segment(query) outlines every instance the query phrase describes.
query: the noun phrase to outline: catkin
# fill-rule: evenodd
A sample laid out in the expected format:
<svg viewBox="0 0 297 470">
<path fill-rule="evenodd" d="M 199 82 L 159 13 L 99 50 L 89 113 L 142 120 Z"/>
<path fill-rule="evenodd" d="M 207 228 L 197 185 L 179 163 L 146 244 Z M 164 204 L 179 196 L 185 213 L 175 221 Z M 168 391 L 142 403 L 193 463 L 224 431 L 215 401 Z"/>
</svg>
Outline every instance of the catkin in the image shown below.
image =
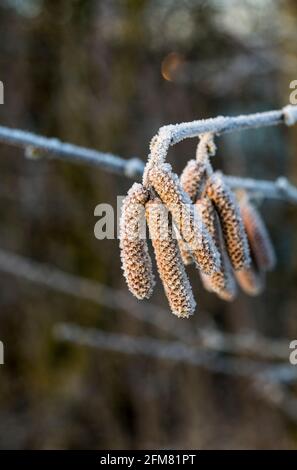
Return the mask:
<svg viewBox="0 0 297 470">
<path fill-rule="evenodd" d="M 233 193 L 224 181 L 222 175 L 219 173 L 214 173 L 209 179 L 206 190 L 208 196 L 214 204 L 220 219 L 224 238 L 228 254 L 233 267 L 236 271 L 244 268 L 248 268 L 251 262 L 248 241 L 237 202 Z"/>
<path fill-rule="evenodd" d="M 226 251 L 218 216 L 212 202 L 206 196 L 196 202 L 196 207 L 200 214 L 203 222 L 214 241 L 218 250 L 221 252 L 221 267 L 219 271 L 209 275 L 201 274 L 202 283 L 206 289 L 217 294 L 222 299 L 230 301 L 235 298 L 237 291 L 235 280 L 233 276 L 231 264 Z"/>
<path fill-rule="evenodd" d="M 186 242 L 197 265 L 202 272 L 209 274 L 218 270 L 220 266 L 220 255 L 213 241 L 199 218 L 189 197 L 183 190 L 180 184 L 178 177 L 173 173 L 170 164 L 163 164 L 159 166 L 154 166 L 150 169 L 149 176 L 150 183 L 160 198 L 172 215 L 173 221 L 183 240 Z"/>
<path fill-rule="evenodd" d="M 180 177 L 180 180 L 182 188 L 188 195 L 192 201 L 195 202 L 197 198 L 201 196 L 202 189 L 206 174 L 205 164 L 192 159 L 193 160 L 189 160 L 182 173 Z"/>
<path fill-rule="evenodd" d="M 186 273 L 179 251 L 177 240 L 173 235 L 173 231 L 171 221 L 162 219 L 162 204 L 160 200 L 156 198 L 155 200 L 150 200 L 146 205 L 146 209 L 147 221 L 152 242 L 154 249 L 156 261 L 158 269 L 170 307 L 173 313 L 179 317 L 188 317 L 194 313 L 196 305 L 189 280 Z"/>
<path fill-rule="evenodd" d="M 265 278 L 263 272 L 257 270 L 256 266 L 252 262 L 251 266 L 235 272 L 236 279 L 241 289 L 249 295 L 254 296 L 258 295 L 264 290 L 265 284 Z"/>
<path fill-rule="evenodd" d="M 251 250 L 257 266 L 260 270 L 267 271 L 272 270 L 276 263 L 276 255 L 269 235 L 265 224 L 260 214 L 254 205 L 249 201 L 248 196 L 244 194 L 239 200 L 241 214 L 250 245 Z"/>
<path fill-rule="evenodd" d="M 194 263 L 194 259 L 188 246 L 186 242 L 183 241 L 183 239 L 179 238 L 178 241 L 179 248 L 182 260 L 185 266 L 188 266 Z"/>
<path fill-rule="evenodd" d="M 123 202 L 120 224 L 120 244 L 122 267 L 129 290 L 139 299 L 149 298 L 151 296 L 155 282 L 153 273 L 151 260 L 148 249 L 145 233 L 140 233 L 141 229 L 146 227 L 141 224 L 145 224 L 145 211 L 144 207 L 149 197 L 148 191 L 139 183 L 134 183 Z"/>
<path fill-rule="evenodd" d="M 180 179 L 180 181 L 183 191 L 188 194 L 193 203 L 197 198 L 201 195 L 203 184 L 205 180 L 206 174 L 205 164 L 192 159 L 193 160 L 189 160 L 182 173 Z M 192 264 L 194 261 L 193 257 L 189 249 L 187 244 L 180 238 L 178 242 L 181 255 L 183 262 L 186 266 Z"/>
</svg>

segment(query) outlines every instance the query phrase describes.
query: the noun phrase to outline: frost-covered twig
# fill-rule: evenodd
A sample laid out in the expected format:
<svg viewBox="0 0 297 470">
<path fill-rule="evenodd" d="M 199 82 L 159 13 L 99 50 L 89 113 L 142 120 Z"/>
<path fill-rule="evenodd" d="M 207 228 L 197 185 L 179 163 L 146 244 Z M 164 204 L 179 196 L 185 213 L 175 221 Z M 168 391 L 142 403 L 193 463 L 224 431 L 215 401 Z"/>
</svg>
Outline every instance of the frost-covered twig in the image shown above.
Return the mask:
<svg viewBox="0 0 297 470">
<path fill-rule="evenodd" d="M 180 341 L 167 341 L 155 339 L 146 336 L 136 337 L 124 334 L 106 332 L 102 330 L 93 328 L 84 328 L 72 323 L 59 323 L 54 328 L 54 334 L 56 338 L 78 344 L 111 351 L 130 354 L 142 354 L 146 356 L 176 361 L 207 369 L 213 372 L 250 378 L 274 383 L 291 381 L 297 379 L 297 374 L 293 365 L 272 365 L 268 363 L 249 359 L 221 357 L 206 351 L 202 351 L 192 346 L 187 345 Z"/>
<path fill-rule="evenodd" d="M 297 398 L 295 394 L 286 386 L 280 383 L 273 382 L 264 382 L 261 380 L 256 380 L 253 385 L 254 390 L 263 398 L 269 403 L 283 412 L 288 418 L 294 422 L 297 422 Z"/>
<path fill-rule="evenodd" d="M 281 366 L 244 359 L 221 357 L 204 353 L 179 341 L 169 341 L 159 340 L 148 337 L 134 337 L 126 334 L 110 333 L 95 328 L 83 328 L 73 323 L 59 323 L 54 326 L 53 333 L 56 339 L 75 344 L 108 351 L 134 355 L 139 355 L 183 363 L 202 368 L 215 373 L 220 373 L 230 376 L 242 377 L 252 381 L 252 389 L 263 399 L 280 410 L 293 421 L 297 422 L 297 413 L 296 409 L 297 399 L 287 386 L 288 382 L 296 381 L 296 374 L 294 366 L 287 365 Z"/>
<path fill-rule="evenodd" d="M 297 188 L 293 185 L 284 177 L 280 177 L 275 181 L 257 180 L 250 178 L 242 178 L 234 176 L 230 176 L 224 175 L 224 178 L 228 184 L 232 189 L 245 189 L 250 192 L 258 194 L 268 198 L 285 200 L 290 202 L 297 203 Z"/>
<path fill-rule="evenodd" d="M 297 119 L 297 106 L 289 105 L 280 110 L 230 117 L 220 116 L 213 118 L 172 125 L 163 126 L 159 130 L 158 134 L 152 139 L 150 159 L 149 165 L 156 163 L 161 163 L 165 161 L 169 147 L 174 145 L 187 138 L 197 137 L 206 133 L 210 133 L 219 135 L 224 133 L 246 129 L 277 125 L 283 123 L 287 125 L 292 125 L 296 123 Z"/>
<path fill-rule="evenodd" d="M 215 118 L 195 121 L 188 123 L 183 123 L 171 126 L 165 126 L 160 129 L 160 134 L 169 132 L 171 137 L 170 145 L 173 145 L 187 138 L 193 138 L 205 133 L 221 134 L 245 129 L 254 128 L 277 125 L 279 124 L 294 125 L 297 121 L 297 106 L 289 105 L 280 110 L 257 113 L 232 117 L 219 116 Z"/>
<path fill-rule="evenodd" d="M 142 177 L 145 165 L 143 161 L 138 158 L 125 159 L 110 153 L 106 153 L 76 145 L 62 142 L 55 138 L 48 138 L 25 131 L 0 126 L 0 142 L 24 148 L 28 156 L 37 158 L 43 156 L 60 159 L 71 162 L 79 162 L 97 166 L 106 171 L 123 175 L 138 180 Z M 170 145 L 174 145 L 184 139 L 210 132 L 220 134 L 233 131 L 264 126 L 270 126 L 284 123 L 291 125 L 297 121 L 297 106 L 289 106 L 280 110 L 233 117 L 219 117 L 162 127 L 154 140 L 155 151 L 161 151 L 160 158 L 165 158 Z M 252 192 L 260 192 L 264 197 L 282 199 L 297 203 L 297 188 L 292 185 L 284 178 L 279 178 L 276 182 L 270 181 L 261 181 L 230 176 L 225 176 L 228 180 L 228 184 L 234 189 L 244 188 Z"/>
<path fill-rule="evenodd" d="M 176 318 L 167 316 L 167 311 L 158 306 L 148 302 L 143 302 L 142 305 L 125 291 L 111 288 L 96 281 L 67 273 L 52 266 L 34 261 L 22 256 L 0 249 L 0 271 L 46 287 L 62 293 L 93 302 L 98 305 L 113 309 L 118 309 L 125 312 L 139 320 L 155 326 L 175 337 L 177 336 L 184 341 L 194 341 L 195 333 L 183 323 L 178 322 Z"/>
<path fill-rule="evenodd" d="M 200 327 L 196 332 L 192 325 L 188 327 L 186 323 L 180 322 L 173 316 L 168 316 L 161 307 L 148 302 L 141 304 L 127 293 L 119 289 L 114 289 L 92 280 L 69 274 L 51 266 L 28 259 L 19 255 L 8 252 L 0 249 L 0 271 L 13 275 L 49 288 L 78 298 L 87 300 L 108 308 L 114 308 L 122 310 L 140 321 L 153 325 L 158 328 L 183 342 L 193 345 L 197 348 L 222 353 L 241 355 L 250 355 L 268 360 L 288 360 L 290 339 L 273 339 L 266 338 L 253 331 L 231 334 L 221 332 L 216 329 L 207 327 Z"/>
<path fill-rule="evenodd" d="M 134 158 L 126 160 L 116 155 L 110 153 L 106 153 L 68 143 L 65 143 L 55 138 L 48 138 L 29 132 L 17 129 L 13 129 L 0 126 L 0 142 L 19 147 L 24 148 L 27 155 L 33 158 L 37 158 L 43 156 L 53 157 L 67 161 L 76 162 L 81 162 L 92 165 L 96 165 L 104 170 L 119 174 L 123 174 L 132 177 L 140 177 L 143 171 L 144 164 L 141 160 Z"/>
<path fill-rule="evenodd" d="M 208 349 L 229 354 L 242 355 L 253 355 L 251 356 L 269 360 L 280 360 L 287 361 L 289 356 L 289 348 L 290 340 L 285 338 L 279 339 L 273 339 L 265 337 L 253 330 L 239 332 L 235 334 L 222 332 L 212 327 L 210 328 L 204 327 L 197 332 L 199 344 L 203 345 Z"/>
</svg>

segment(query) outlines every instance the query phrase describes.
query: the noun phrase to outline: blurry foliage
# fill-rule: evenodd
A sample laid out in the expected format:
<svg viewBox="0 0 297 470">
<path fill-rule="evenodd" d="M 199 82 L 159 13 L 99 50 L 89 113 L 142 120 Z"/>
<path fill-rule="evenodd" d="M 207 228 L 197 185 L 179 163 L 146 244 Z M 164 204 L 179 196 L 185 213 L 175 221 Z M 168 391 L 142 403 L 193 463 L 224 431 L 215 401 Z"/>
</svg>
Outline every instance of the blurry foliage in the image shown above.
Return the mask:
<svg viewBox="0 0 297 470">
<path fill-rule="evenodd" d="M 0 121 L 5 125 L 23 128 L 125 156 L 147 157 L 149 140 L 160 125 L 218 115 L 278 108 L 288 102 L 290 81 L 296 78 L 296 4 L 292 1 L 266 1 L 122 0 L 99 1 L 91 0 L 5 0 L 0 7 L 0 78 L 5 84 L 5 105 L 0 107 Z M 62 296 L 2 274 L 0 336 L 6 347 L 6 365 L 1 367 L 0 412 L 0 448 L 112 448 L 171 447 L 190 448 L 295 447 L 297 431 L 276 411 L 260 402 L 242 380 L 214 376 L 188 366 L 94 351 L 58 344 L 51 338 L 51 328 L 56 321 L 63 320 L 136 334 L 151 330 L 122 314 Z M 116 196 L 126 191 L 131 182 L 90 168 L 51 161 L 32 162 L 21 157 L 18 150 L 1 145 L 0 234 L 2 247 L 116 287 L 123 286 L 117 241 L 96 241 L 93 234 L 95 206 L 100 202 L 109 202 L 116 206 Z M 269 201 L 262 206 L 277 249 L 279 261 L 277 270 L 270 276 L 265 294 L 256 300 L 242 296 L 229 306 L 199 289 L 199 305 L 219 327 L 231 331 L 249 327 L 270 335 L 296 337 L 297 223 L 296 208 Z M 260 177 L 293 176 L 297 180 L 296 150 L 297 130 L 262 129 L 228 136 L 219 141 L 219 152 L 213 164 L 231 173 Z M 175 147 L 169 158 L 178 172 L 194 152 L 195 142 L 187 141 Z M 161 65 L 173 52 L 181 58 L 165 78 Z M 190 270 L 193 282 L 200 289 L 195 272 Z M 191 320 L 199 327 L 200 315 Z"/>
</svg>

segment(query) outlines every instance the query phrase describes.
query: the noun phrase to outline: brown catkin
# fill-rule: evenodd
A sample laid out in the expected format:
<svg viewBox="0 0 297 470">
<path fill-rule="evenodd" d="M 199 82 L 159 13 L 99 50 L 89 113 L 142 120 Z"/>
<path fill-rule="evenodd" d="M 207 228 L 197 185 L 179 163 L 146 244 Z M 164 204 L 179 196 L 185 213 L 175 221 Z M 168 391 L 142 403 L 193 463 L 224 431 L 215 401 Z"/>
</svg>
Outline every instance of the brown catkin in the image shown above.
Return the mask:
<svg viewBox="0 0 297 470">
<path fill-rule="evenodd" d="M 274 269 L 276 262 L 276 258 L 274 249 L 267 229 L 261 215 L 253 204 L 249 201 L 248 197 L 245 193 L 239 200 L 241 214 L 250 245 L 251 251 L 255 260 L 255 262 L 259 270 L 268 271 Z"/>
<path fill-rule="evenodd" d="M 188 246 L 184 240 L 180 238 L 179 237 L 178 242 L 179 248 L 182 260 L 185 266 L 188 266 L 194 263 L 194 259 Z"/>
<path fill-rule="evenodd" d="M 180 179 L 181 184 L 182 188 L 188 195 L 193 202 L 202 195 L 201 194 L 206 175 L 206 171 L 205 164 L 192 159 L 193 160 L 189 160 L 182 173 Z"/>
<path fill-rule="evenodd" d="M 180 177 L 180 182 L 183 190 L 187 193 L 193 203 L 198 197 L 200 197 L 202 190 L 206 177 L 206 171 L 205 164 L 193 159 L 189 160 L 182 173 Z M 178 240 L 181 256 L 184 264 L 187 266 L 193 263 L 194 259 L 187 245 L 181 238 Z"/>
<path fill-rule="evenodd" d="M 241 289 L 249 295 L 254 296 L 258 295 L 263 292 L 265 285 L 265 278 L 264 273 L 257 270 L 256 266 L 252 263 L 250 267 L 235 272 L 236 279 Z"/>
<path fill-rule="evenodd" d="M 209 274 L 218 270 L 220 266 L 220 255 L 216 247 L 201 220 L 198 216 L 188 195 L 182 190 L 178 177 L 173 173 L 170 164 L 163 164 L 161 165 L 152 167 L 149 172 L 149 179 L 150 183 L 164 204 L 170 212 L 176 228 L 181 235 L 183 240 L 186 242 L 197 265 L 202 272 Z"/>
<path fill-rule="evenodd" d="M 209 179 L 206 190 L 208 196 L 214 204 L 220 219 L 224 238 L 228 254 L 234 270 L 238 270 L 249 267 L 251 262 L 248 241 L 242 220 L 239 207 L 234 194 L 224 181 L 222 175 L 219 173 L 214 173 Z"/>
<path fill-rule="evenodd" d="M 151 259 L 148 250 L 147 242 L 145 234 L 145 205 L 149 197 L 148 191 L 139 183 L 134 183 L 123 202 L 120 224 L 120 244 L 122 267 L 129 290 L 139 299 L 149 298 L 151 296 L 155 282 L 152 267 Z M 140 233 L 143 227 L 144 233 Z"/>
<path fill-rule="evenodd" d="M 215 209 L 211 201 L 206 196 L 196 202 L 196 207 L 201 216 L 202 220 L 221 254 L 221 267 L 219 271 L 209 275 L 201 274 L 202 283 L 206 289 L 217 294 L 221 299 L 230 301 L 234 299 L 237 292 L 236 283 L 232 271 L 232 267 L 226 251 L 219 219 Z"/>
<path fill-rule="evenodd" d="M 173 313 L 179 317 L 188 317 L 194 313 L 196 305 L 193 295 L 191 286 L 188 278 L 179 252 L 177 240 L 173 235 L 173 231 L 171 221 L 162 217 L 162 210 L 163 206 L 160 200 L 156 198 L 155 200 L 150 200 L 146 205 L 147 222 L 154 249 L 156 261 L 158 269 L 170 307 Z"/>
</svg>

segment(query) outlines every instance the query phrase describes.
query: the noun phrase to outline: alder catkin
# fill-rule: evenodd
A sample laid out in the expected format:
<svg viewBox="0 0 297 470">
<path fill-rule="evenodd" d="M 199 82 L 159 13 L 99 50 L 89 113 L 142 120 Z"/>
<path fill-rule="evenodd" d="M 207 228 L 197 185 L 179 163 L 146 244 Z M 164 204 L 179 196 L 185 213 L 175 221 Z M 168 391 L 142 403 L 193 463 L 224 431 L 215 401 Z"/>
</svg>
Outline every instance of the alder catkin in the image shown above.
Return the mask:
<svg viewBox="0 0 297 470">
<path fill-rule="evenodd" d="M 178 241 L 179 248 L 182 260 L 185 266 L 188 266 L 194 263 L 194 259 L 188 246 L 183 240 L 184 239 L 179 238 Z"/>
<path fill-rule="evenodd" d="M 256 266 L 252 263 L 250 267 L 235 272 L 236 279 L 241 289 L 249 295 L 254 296 L 259 295 L 264 290 L 265 284 L 265 277 L 263 272 L 257 270 Z"/>
<path fill-rule="evenodd" d="M 197 198 L 201 197 L 201 193 L 206 174 L 205 164 L 192 159 L 193 160 L 189 160 L 182 173 L 180 177 L 180 180 L 182 188 L 188 195 L 193 202 L 195 202 Z"/>
<path fill-rule="evenodd" d="M 147 221 L 152 242 L 159 274 L 163 284 L 165 292 L 169 302 L 170 307 L 173 313 L 179 317 L 188 317 L 194 313 L 196 305 L 193 295 L 191 286 L 184 267 L 180 254 L 177 241 L 173 235 L 173 231 L 171 222 L 166 216 L 166 221 L 162 216 L 162 209 L 164 207 L 160 200 L 156 198 L 155 200 L 150 200 L 146 205 L 146 209 Z"/>
<path fill-rule="evenodd" d="M 181 174 L 180 179 L 181 186 L 185 193 L 187 193 L 193 203 L 196 199 L 200 197 L 202 191 L 203 185 L 206 179 L 206 171 L 205 164 L 193 159 L 188 161 L 188 162 Z M 193 263 L 194 259 L 188 246 L 181 238 L 178 241 L 180 251 L 183 263 L 187 266 Z"/>
<path fill-rule="evenodd" d="M 248 238 L 251 250 L 257 266 L 260 270 L 269 271 L 275 267 L 276 261 L 276 255 L 267 229 L 261 215 L 253 204 L 249 201 L 248 197 L 245 193 L 239 200 L 240 211 Z"/>
<path fill-rule="evenodd" d="M 149 298 L 151 296 L 155 282 L 153 273 L 151 260 L 148 249 L 145 231 L 145 204 L 150 196 L 148 192 L 140 183 L 134 183 L 123 202 L 120 224 L 120 244 L 122 267 L 129 290 L 139 299 Z"/>
<path fill-rule="evenodd" d="M 234 194 L 224 181 L 223 176 L 219 173 L 214 173 L 208 181 L 206 191 L 208 196 L 214 204 L 220 220 L 227 251 L 232 265 L 235 271 L 245 268 L 248 268 L 251 262 L 248 241 L 242 220 L 239 207 Z"/>
<path fill-rule="evenodd" d="M 188 246 L 194 260 L 201 271 L 207 274 L 217 271 L 220 266 L 220 254 L 197 213 L 188 195 L 182 190 L 178 177 L 173 173 L 170 164 L 163 164 L 161 165 L 152 167 L 149 172 L 149 179 L 150 183 L 162 201 L 170 212 L 175 226 Z"/>
<path fill-rule="evenodd" d="M 202 220 L 221 254 L 221 267 L 219 271 L 209 275 L 201 274 L 202 283 L 206 289 L 217 294 L 222 299 L 230 301 L 234 299 L 237 292 L 236 283 L 232 271 L 232 267 L 226 251 L 219 219 L 215 209 L 211 201 L 206 196 L 196 202 L 195 206 L 201 216 Z"/>
</svg>

